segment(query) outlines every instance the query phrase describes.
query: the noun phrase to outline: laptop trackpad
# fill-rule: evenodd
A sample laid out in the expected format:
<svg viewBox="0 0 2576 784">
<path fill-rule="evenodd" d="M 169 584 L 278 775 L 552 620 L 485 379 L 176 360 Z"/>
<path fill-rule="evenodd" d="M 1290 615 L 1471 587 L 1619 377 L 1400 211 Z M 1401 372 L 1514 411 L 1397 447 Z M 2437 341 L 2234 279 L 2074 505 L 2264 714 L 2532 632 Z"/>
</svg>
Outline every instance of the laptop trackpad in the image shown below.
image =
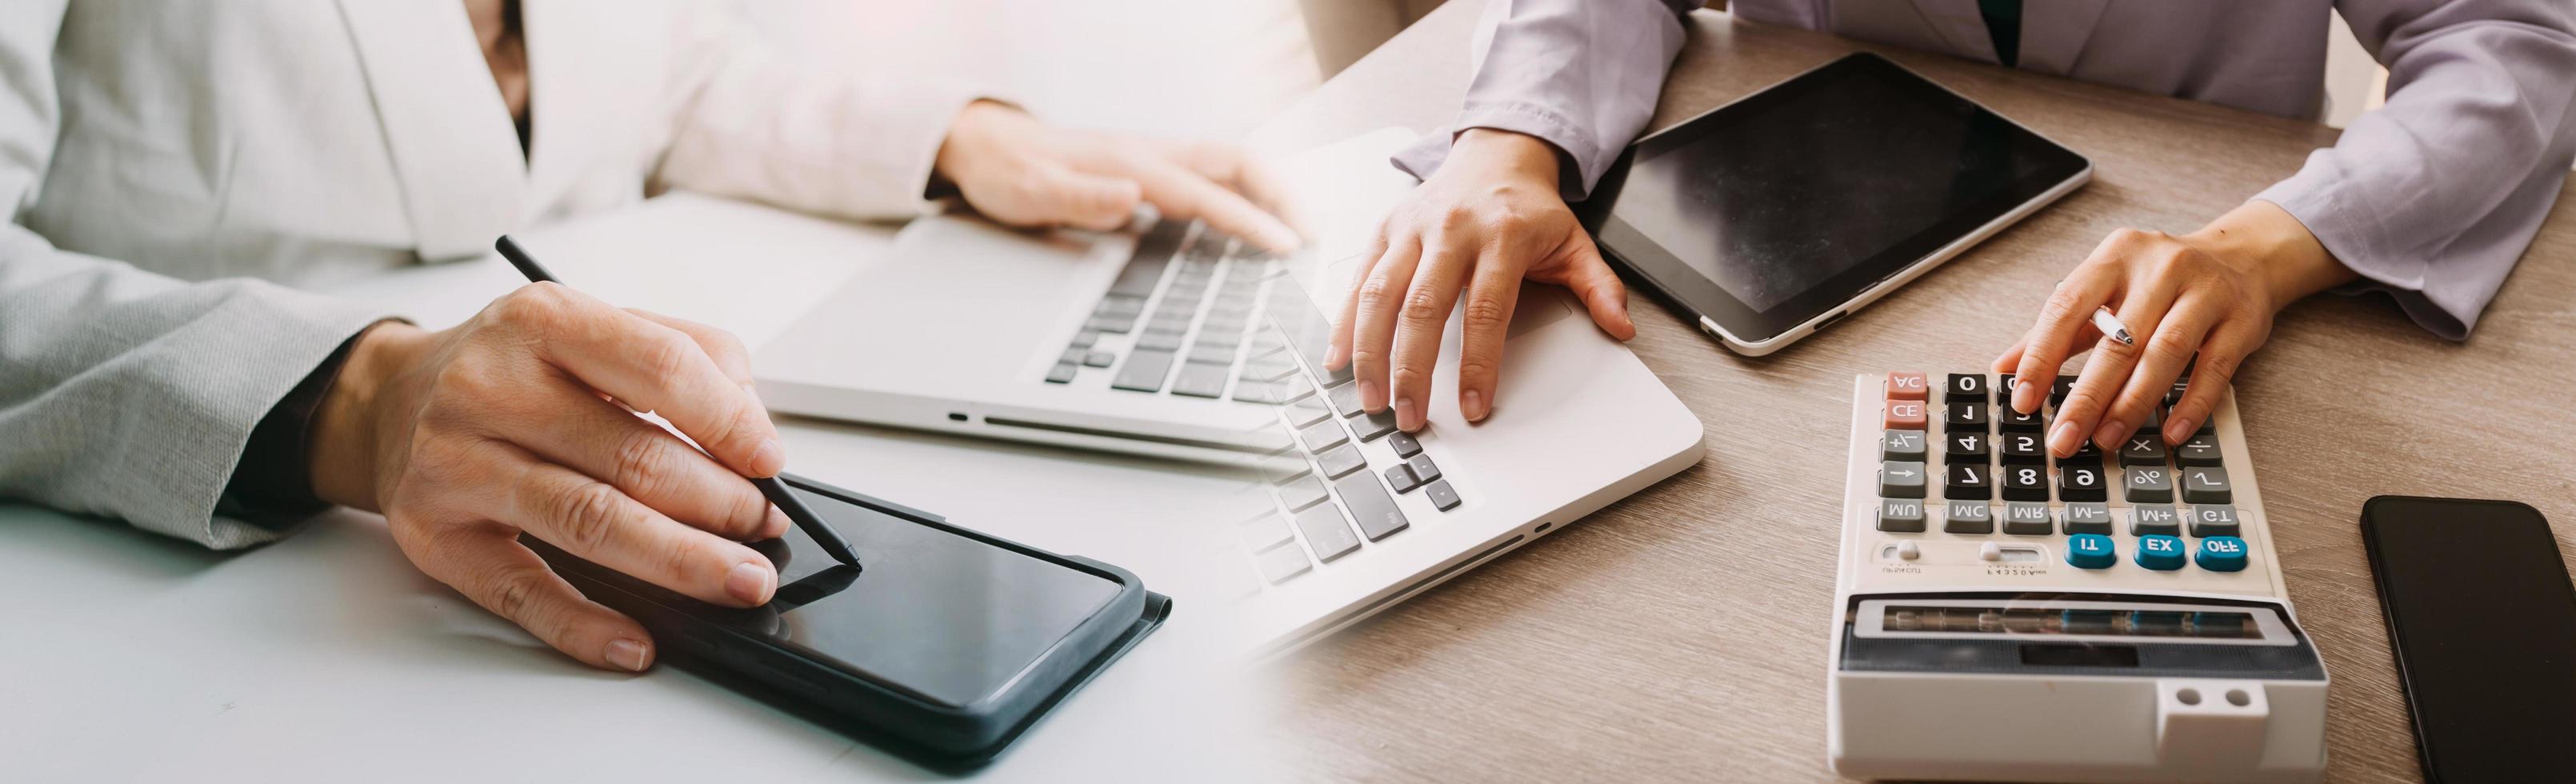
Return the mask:
<svg viewBox="0 0 2576 784">
<path fill-rule="evenodd" d="M 1524 280 L 1506 335 L 1507 341 L 1548 325 L 1573 314 L 1572 295 L 1561 287 Z M 1342 281 L 1344 286 L 1350 285 L 1361 259 L 1358 255 L 1331 263 L 1321 280 Z M 1323 306 L 1328 320 L 1339 320 L 1345 299 L 1336 297 Z M 1454 306 L 1444 343 L 1454 341 L 1458 328 L 1457 310 Z M 1459 302 L 1464 302 L 1466 294 L 1462 291 Z"/>
</svg>

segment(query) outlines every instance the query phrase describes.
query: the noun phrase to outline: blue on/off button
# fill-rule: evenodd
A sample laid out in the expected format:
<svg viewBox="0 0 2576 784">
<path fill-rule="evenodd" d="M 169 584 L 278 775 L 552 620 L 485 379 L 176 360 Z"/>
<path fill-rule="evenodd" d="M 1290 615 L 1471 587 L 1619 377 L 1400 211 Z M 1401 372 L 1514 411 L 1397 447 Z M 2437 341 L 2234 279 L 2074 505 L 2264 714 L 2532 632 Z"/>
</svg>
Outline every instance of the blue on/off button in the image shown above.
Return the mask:
<svg viewBox="0 0 2576 784">
<path fill-rule="evenodd" d="M 2211 571 L 2232 572 L 2244 570 L 2248 563 L 2248 547 L 2243 539 L 2232 536 L 2215 536 L 2201 538 L 2196 560 L 2201 568 Z"/>
<path fill-rule="evenodd" d="M 2112 567 L 2117 561 L 2114 542 L 2109 536 L 2098 534 L 2074 534 L 2068 538 L 2066 560 L 2070 565 L 2086 569 L 2102 569 Z"/>
<path fill-rule="evenodd" d="M 2139 538 L 2139 548 L 2134 558 L 2138 565 L 2151 570 L 2168 571 L 2181 569 L 2186 564 L 2185 545 L 2179 537 L 2166 535 L 2146 535 Z"/>
</svg>

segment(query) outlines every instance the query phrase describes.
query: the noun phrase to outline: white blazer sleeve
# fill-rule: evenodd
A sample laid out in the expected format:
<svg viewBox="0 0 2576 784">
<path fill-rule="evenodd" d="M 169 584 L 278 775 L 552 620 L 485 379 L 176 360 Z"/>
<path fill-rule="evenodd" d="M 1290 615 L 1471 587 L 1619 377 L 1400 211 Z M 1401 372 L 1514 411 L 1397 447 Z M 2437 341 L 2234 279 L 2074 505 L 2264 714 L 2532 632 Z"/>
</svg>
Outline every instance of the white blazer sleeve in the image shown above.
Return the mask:
<svg viewBox="0 0 2576 784">
<path fill-rule="evenodd" d="M 680 49 L 673 78 L 673 141 L 654 175 L 655 188 L 675 187 L 758 201 L 801 211 L 861 218 L 902 218 L 922 214 L 936 155 L 956 114 L 983 93 L 929 74 L 910 72 L 875 78 L 796 67 L 773 54 L 736 18 L 711 4 L 699 4 L 674 33 Z"/>
<path fill-rule="evenodd" d="M 338 345 L 379 316 L 368 309 L 260 282 L 236 280 L 191 284 L 139 270 L 122 263 L 60 250 L 19 222 L 42 184 L 61 121 L 52 56 L 67 0 L 13 0 L 0 4 L 0 200 L 11 220 L 0 228 L 0 498 L 24 499 L 69 511 L 119 518 L 140 527 L 218 548 L 241 547 L 280 536 L 282 521 L 249 522 L 215 516 L 218 502 L 255 424 Z"/>
</svg>

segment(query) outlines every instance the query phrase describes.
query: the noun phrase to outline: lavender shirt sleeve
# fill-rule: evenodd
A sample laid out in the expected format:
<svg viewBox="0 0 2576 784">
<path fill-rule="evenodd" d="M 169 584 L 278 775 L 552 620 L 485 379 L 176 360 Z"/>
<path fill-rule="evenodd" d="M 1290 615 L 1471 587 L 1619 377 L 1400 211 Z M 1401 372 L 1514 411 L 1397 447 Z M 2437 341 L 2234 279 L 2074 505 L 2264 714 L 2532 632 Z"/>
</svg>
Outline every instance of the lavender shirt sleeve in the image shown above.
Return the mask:
<svg viewBox="0 0 2576 784">
<path fill-rule="evenodd" d="M 2354 290 L 2388 290 L 2419 325 L 2448 339 L 2464 339 L 2529 245 L 2565 184 L 2576 149 L 2576 25 L 2576 12 L 2566 0 L 2340 0 L 2336 3 L 2361 41 L 2390 70 L 2387 103 L 2353 121 L 2335 146 L 2315 151 L 2299 172 L 2255 197 L 2278 204 L 2302 222 L 2334 256 L 2365 279 Z"/>
<path fill-rule="evenodd" d="M 1701 0 L 1489 0 L 1475 39 L 1475 74 L 1452 127 L 1422 138 L 1393 157 L 1395 167 L 1426 179 L 1442 165 L 1457 132 L 1472 128 L 1490 128 L 1527 134 L 1551 143 L 1570 164 L 1561 177 L 1560 191 L 1569 202 L 1583 198 L 1610 164 L 1650 120 L 1670 65 L 1682 46 L 1684 33 L 1679 16 L 1701 6 Z"/>
</svg>

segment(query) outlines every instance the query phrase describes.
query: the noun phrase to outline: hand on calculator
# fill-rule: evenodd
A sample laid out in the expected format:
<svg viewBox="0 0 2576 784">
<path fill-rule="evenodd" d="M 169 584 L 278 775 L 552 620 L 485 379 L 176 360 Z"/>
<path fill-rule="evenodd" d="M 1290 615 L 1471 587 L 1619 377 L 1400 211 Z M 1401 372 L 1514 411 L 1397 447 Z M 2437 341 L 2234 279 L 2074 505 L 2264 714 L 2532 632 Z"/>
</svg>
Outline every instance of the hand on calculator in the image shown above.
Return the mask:
<svg viewBox="0 0 2576 784">
<path fill-rule="evenodd" d="M 2056 287 L 2029 333 L 1995 361 L 1994 371 L 2014 374 L 2019 384 L 2008 405 L 2024 414 L 2036 412 L 2065 358 L 2089 343 L 2094 353 L 2067 394 L 2045 443 L 2052 455 L 2072 455 L 2088 438 L 2105 449 L 2114 449 L 2146 422 L 2187 371 L 2186 386 L 2164 421 L 2162 435 L 2168 443 L 2181 444 L 2205 421 L 2243 360 L 2267 340 L 2275 312 L 2292 301 L 2353 279 L 2354 273 L 2338 262 L 2291 214 L 2268 202 L 2250 201 L 2195 233 L 2181 236 L 2129 229 L 2118 229 Z M 2089 321 L 2093 312 L 2105 305 L 2142 340 L 2133 345 L 2105 338 Z"/>
<path fill-rule="evenodd" d="M 1362 406 L 1371 413 L 1393 409 L 1399 429 L 1418 431 L 1426 420 L 1432 378 L 1448 318 L 1464 290 L 1466 300 L 1458 383 L 1460 412 L 1468 421 L 1482 421 L 1494 406 L 1503 344 L 1523 278 L 1565 286 L 1579 297 L 1603 330 L 1623 341 L 1634 336 L 1624 287 L 1559 194 L 1557 154 L 1547 143 L 1520 133 L 1478 128 L 1460 134 L 1443 166 L 1392 211 L 1373 240 L 1335 327 L 1325 366 L 1335 371 L 1349 365 L 1356 377 Z"/>
</svg>

